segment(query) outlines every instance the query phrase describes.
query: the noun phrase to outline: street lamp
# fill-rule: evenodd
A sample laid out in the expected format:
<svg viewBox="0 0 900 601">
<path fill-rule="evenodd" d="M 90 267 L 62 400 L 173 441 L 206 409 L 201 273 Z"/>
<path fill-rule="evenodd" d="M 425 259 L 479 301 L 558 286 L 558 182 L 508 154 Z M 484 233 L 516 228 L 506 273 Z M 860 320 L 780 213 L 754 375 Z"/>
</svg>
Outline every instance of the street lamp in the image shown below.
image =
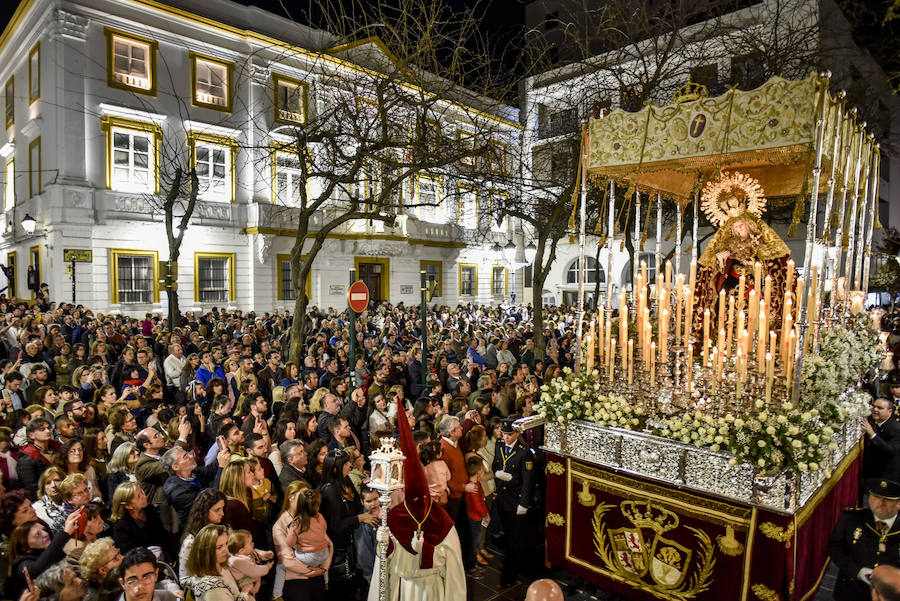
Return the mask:
<svg viewBox="0 0 900 601">
<path fill-rule="evenodd" d="M 33 217 L 26 213 L 26 214 L 21 223 L 22 227 L 27 235 L 31 235 L 34 233 L 36 226 L 36 221 Z"/>
<path fill-rule="evenodd" d="M 503 256 L 506 262 L 510 264 L 514 263 L 516 252 L 516 246 L 510 238 L 507 244 L 503 248 Z"/>
<path fill-rule="evenodd" d="M 524 249 L 525 260 L 527 264 L 531 265 L 534 261 L 537 253 L 537 249 L 533 242 L 530 242 Z"/>
<path fill-rule="evenodd" d="M 500 244 L 495 242 L 495 244 L 491 247 L 491 251 L 499 258 L 499 257 L 503 256 L 503 248 L 499 245 Z"/>
</svg>

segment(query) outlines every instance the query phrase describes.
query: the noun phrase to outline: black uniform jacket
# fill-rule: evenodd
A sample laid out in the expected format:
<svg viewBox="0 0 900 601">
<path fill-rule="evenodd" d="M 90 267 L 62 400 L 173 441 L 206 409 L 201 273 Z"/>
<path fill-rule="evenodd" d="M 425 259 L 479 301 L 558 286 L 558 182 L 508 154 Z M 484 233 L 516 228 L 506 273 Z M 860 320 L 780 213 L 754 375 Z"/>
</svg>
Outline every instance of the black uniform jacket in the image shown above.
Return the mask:
<svg viewBox="0 0 900 601">
<path fill-rule="evenodd" d="M 500 439 L 496 444 L 492 470 L 495 474 L 499 469 L 505 471 L 513 477 L 510 481 L 504 481 L 495 477 L 495 482 L 501 509 L 506 511 L 515 510 L 517 505 L 521 505 L 526 508 L 530 508 L 534 484 L 534 454 L 520 440 L 516 441 L 511 450 L 507 452 L 505 443 Z"/>
<path fill-rule="evenodd" d="M 843 511 L 829 541 L 827 550 L 830 557 L 840 570 L 834 592 L 834 601 L 846 601 L 867 600 L 871 598 L 870 587 L 857 578 L 860 568 L 872 568 L 882 564 L 900 567 L 900 516 L 896 517 L 890 530 L 881 536 L 875 525 L 875 518 L 870 508 L 848 508 Z"/>
</svg>

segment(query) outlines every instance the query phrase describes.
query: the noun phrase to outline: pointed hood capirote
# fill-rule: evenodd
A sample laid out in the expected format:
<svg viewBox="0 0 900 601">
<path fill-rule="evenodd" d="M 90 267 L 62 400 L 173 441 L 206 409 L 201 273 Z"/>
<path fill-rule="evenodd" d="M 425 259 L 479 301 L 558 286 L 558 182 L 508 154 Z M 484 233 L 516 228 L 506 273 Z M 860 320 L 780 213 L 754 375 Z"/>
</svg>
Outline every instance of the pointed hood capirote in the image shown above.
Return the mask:
<svg viewBox="0 0 900 601">
<path fill-rule="evenodd" d="M 387 519 L 392 536 L 410 553 L 415 555 L 417 552 L 412 545 L 413 536 L 420 527 L 424 535 L 424 541 L 420 555 L 420 568 L 433 568 L 434 548 L 443 541 L 454 525 L 452 520 L 443 507 L 431 499 L 424 469 L 419 458 L 411 429 L 402 402 L 398 400 L 397 418 L 400 447 L 405 456 L 404 465 L 405 501 L 390 510 Z"/>
</svg>

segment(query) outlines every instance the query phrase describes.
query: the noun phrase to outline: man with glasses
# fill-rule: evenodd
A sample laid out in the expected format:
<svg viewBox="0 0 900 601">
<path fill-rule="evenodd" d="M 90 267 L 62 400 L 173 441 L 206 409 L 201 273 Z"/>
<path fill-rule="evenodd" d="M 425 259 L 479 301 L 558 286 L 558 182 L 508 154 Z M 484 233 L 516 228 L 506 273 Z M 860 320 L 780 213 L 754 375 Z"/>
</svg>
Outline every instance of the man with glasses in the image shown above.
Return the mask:
<svg viewBox="0 0 900 601">
<path fill-rule="evenodd" d="M 165 503 L 164 486 L 169 474 L 161 461 L 161 456 L 166 443 L 165 438 L 157 429 L 150 427 L 142 429 L 135 439 L 135 446 L 141 454 L 136 462 L 134 471 L 136 479 L 141 486 L 148 499 L 149 504 L 156 508 L 166 529 L 171 533 L 176 533 L 178 528 L 178 519 L 173 508 Z M 186 443 L 187 437 L 191 431 L 190 424 L 183 415 L 179 427 L 179 442 Z"/>
<path fill-rule="evenodd" d="M 164 496 L 177 513 L 180 529 L 186 525 L 190 510 L 200 491 L 206 488 L 218 488 L 218 480 L 221 474 L 221 470 L 228 465 L 232 454 L 227 448 L 219 450 L 216 463 L 199 467 L 192 453 L 179 446 L 175 446 L 162 456 L 161 461 L 162 466 L 173 473 L 166 480 L 163 487 Z"/>
<path fill-rule="evenodd" d="M 173 593 L 167 590 L 155 590 L 158 577 L 158 565 L 156 557 L 147 549 L 143 547 L 138 547 L 127 552 L 123 558 L 119 570 L 119 583 L 124 592 L 118 601 L 175 601 L 176 597 Z"/>
</svg>

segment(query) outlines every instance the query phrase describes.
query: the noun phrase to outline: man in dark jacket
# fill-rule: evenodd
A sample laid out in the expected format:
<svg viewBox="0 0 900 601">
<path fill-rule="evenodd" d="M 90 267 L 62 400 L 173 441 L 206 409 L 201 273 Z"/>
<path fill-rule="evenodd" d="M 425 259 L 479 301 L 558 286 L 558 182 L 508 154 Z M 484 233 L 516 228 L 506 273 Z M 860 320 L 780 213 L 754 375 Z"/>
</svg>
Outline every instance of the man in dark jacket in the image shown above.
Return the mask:
<svg viewBox="0 0 900 601">
<path fill-rule="evenodd" d="M 282 469 L 279 475 L 279 479 L 282 490 L 286 490 L 291 483 L 297 480 L 309 483 L 304 471 L 308 460 L 308 456 L 304 444 L 299 440 L 287 440 L 280 445 L 279 449 L 282 459 Z"/>
<path fill-rule="evenodd" d="M 900 481 L 900 423 L 895 418 L 893 412 L 893 404 L 889 399 L 881 397 L 875 400 L 873 404 L 871 417 L 862 421 L 862 429 L 865 439 L 862 472 L 862 478 L 878 478 L 896 481 Z"/>
<path fill-rule="evenodd" d="M 846 509 L 841 515 L 828 543 L 827 552 L 839 571 L 833 597 L 835 601 L 856 601 L 871 598 L 870 576 L 875 566 L 882 565 L 900 566 L 900 522 L 897 518 L 900 507 L 900 484 L 889 480 L 875 478 L 866 481 L 866 488 L 869 493 L 868 507 Z"/>
<path fill-rule="evenodd" d="M 218 482 L 222 469 L 227 466 L 231 456 L 230 451 L 226 448 L 220 450 L 217 456 L 217 463 L 202 466 L 198 466 L 193 454 L 179 446 L 175 446 L 162 456 L 161 463 L 166 470 L 173 472 L 166 480 L 163 485 L 163 492 L 166 500 L 177 513 L 180 529 L 185 528 L 191 507 L 202 489 L 209 488 L 218 488 Z"/>
<path fill-rule="evenodd" d="M 31 420 L 26 427 L 26 436 L 30 442 L 20 450 L 19 458 L 16 467 L 17 476 L 22 487 L 29 492 L 30 496 L 35 498 L 39 480 L 44 471 L 51 465 L 54 454 L 60 447 L 59 443 L 53 440 L 53 434 L 50 422 L 44 418 L 38 417 Z"/>
</svg>

